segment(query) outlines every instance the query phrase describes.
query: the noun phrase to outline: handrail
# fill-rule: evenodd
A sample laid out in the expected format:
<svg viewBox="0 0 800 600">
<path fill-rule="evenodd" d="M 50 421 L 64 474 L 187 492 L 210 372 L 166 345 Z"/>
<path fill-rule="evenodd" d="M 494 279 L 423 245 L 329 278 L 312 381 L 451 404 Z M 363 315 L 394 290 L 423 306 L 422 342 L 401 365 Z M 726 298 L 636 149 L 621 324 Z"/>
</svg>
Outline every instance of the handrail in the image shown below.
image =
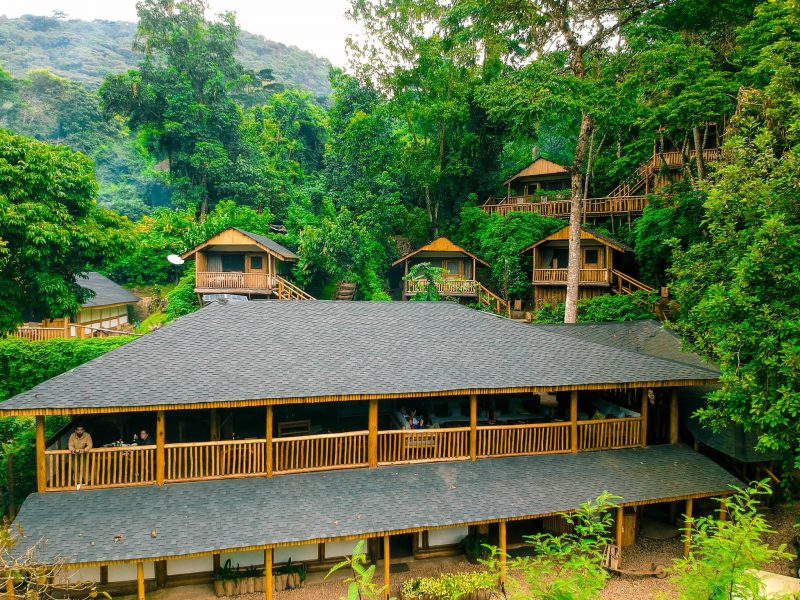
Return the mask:
<svg viewBox="0 0 800 600">
<path fill-rule="evenodd" d="M 267 290 L 273 287 L 273 277 L 270 273 L 252 272 L 233 272 L 201 271 L 196 273 L 196 280 L 195 287 L 199 288 L 218 289 L 250 289 Z"/>
<path fill-rule="evenodd" d="M 17 337 L 31 341 L 42 341 L 50 339 L 58 339 L 70 337 L 66 329 L 62 327 L 54 328 L 35 327 L 25 326 L 21 326 L 9 334 L 10 336 Z"/>
<path fill-rule="evenodd" d="M 638 280 L 615 269 L 612 269 L 612 275 L 617 278 L 617 288 L 619 293 L 624 293 L 629 294 L 635 291 L 640 291 L 651 292 L 655 289 Z"/>
<path fill-rule="evenodd" d="M 440 294 L 446 295 L 472 295 L 476 294 L 477 281 L 473 279 L 449 278 L 443 280 L 435 283 L 435 287 Z M 411 278 L 405 281 L 406 293 L 408 295 L 415 294 L 421 292 L 425 292 L 429 282 L 423 278 L 417 279 Z"/>
<path fill-rule="evenodd" d="M 279 275 L 275 275 L 274 278 L 276 285 L 276 294 L 279 299 L 288 300 L 314 300 L 315 298 L 294 284 Z"/>
<path fill-rule="evenodd" d="M 273 438 L 273 442 L 278 443 L 287 443 L 312 439 L 326 439 L 341 438 L 359 435 L 368 435 L 370 430 L 354 430 L 356 431 L 351 431 L 335 433 L 317 434 L 297 436 L 290 436 L 275 438 Z"/>
<path fill-rule="evenodd" d="M 479 306 L 486 308 L 498 314 L 506 313 L 508 315 L 510 314 L 508 301 L 507 302 L 489 290 L 479 282 L 476 282 L 477 300 Z"/>
</svg>

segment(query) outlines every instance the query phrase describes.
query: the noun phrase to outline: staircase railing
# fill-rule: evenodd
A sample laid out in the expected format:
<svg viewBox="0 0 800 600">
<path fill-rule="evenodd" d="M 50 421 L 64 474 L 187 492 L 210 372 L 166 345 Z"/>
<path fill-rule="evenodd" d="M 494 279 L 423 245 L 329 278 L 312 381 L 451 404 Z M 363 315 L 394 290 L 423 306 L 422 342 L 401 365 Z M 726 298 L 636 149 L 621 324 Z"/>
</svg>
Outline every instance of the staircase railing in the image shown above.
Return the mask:
<svg viewBox="0 0 800 600">
<path fill-rule="evenodd" d="M 509 304 L 480 283 L 481 282 L 476 282 L 477 300 L 479 307 L 486 308 L 498 314 L 509 314 Z"/>
<path fill-rule="evenodd" d="M 653 292 L 653 288 L 617 270 L 612 269 L 612 275 L 615 277 L 617 290 L 619 294 L 630 294 L 637 291 Z"/>
<path fill-rule="evenodd" d="M 282 300 L 312 300 L 316 299 L 297 286 L 280 276 L 276 275 L 274 276 L 275 284 L 275 292 L 277 297 Z"/>
</svg>

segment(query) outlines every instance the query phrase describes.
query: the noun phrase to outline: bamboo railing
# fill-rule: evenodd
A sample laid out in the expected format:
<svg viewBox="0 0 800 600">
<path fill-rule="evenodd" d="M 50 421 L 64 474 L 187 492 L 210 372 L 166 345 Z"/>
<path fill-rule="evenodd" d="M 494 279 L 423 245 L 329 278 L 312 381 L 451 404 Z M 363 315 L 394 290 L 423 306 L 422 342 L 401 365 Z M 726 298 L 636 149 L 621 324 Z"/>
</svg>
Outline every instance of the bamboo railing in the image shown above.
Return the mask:
<svg viewBox="0 0 800 600">
<path fill-rule="evenodd" d="M 477 294 L 477 302 L 480 307 L 486 308 L 498 314 L 505 315 L 509 315 L 509 304 L 504 300 L 492 292 L 482 284 L 478 283 L 476 288 Z"/>
<path fill-rule="evenodd" d="M 637 291 L 653 292 L 653 288 L 617 270 L 612 270 L 612 274 L 615 278 L 615 281 L 618 293 L 623 294 L 630 294 Z"/>
<path fill-rule="evenodd" d="M 47 483 L 47 490 L 64 490 L 75 489 L 79 484 L 83 488 L 103 488 L 150 484 L 155 482 L 155 464 L 156 450 L 155 446 L 133 446 L 127 447 L 98 448 L 79 454 L 74 454 L 68 450 L 54 450 L 45 452 Z"/>
<path fill-rule="evenodd" d="M 284 300 L 314 300 L 314 298 L 306 292 L 297 286 L 282 277 L 278 275 L 274 275 L 275 288 L 275 292 L 278 298 Z"/>
<path fill-rule="evenodd" d="M 273 285 L 273 278 L 270 274 L 254 272 L 253 273 L 233 272 L 197 272 L 195 287 L 199 288 L 214 289 L 250 289 L 265 290 L 272 289 Z"/>
<path fill-rule="evenodd" d="M 578 450 L 597 450 L 627 448 L 636 446 L 641 443 L 641 418 L 618 418 L 610 419 L 578 421 Z"/>
<path fill-rule="evenodd" d="M 369 432 L 365 430 L 352 432 L 279 438 L 273 439 L 275 473 L 303 472 L 360 467 L 368 466 L 367 448 Z"/>
<path fill-rule="evenodd" d="M 477 428 L 477 456 L 483 458 L 535 454 L 544 454 L 568 452 L 571 450 L 570 423 L 566 422 L 513 425 L 497 425 Z"/>
<path fill-rule="evenodd" d="M 564 268 L 535 268 L 533 274 L 533 283 L 567 283 L 567 277 L 568 269 Z M 609 282 L 609 273 L 608 269 L 600 268 L 580 268 L 580 283 L 598 283 Z"/>
<path fill-rule="evenodd" d="M 470 456 L 469 443 L 470 427 L 460 427 L 456 428 L 433 428 L 417 430 L 413 429 L 378 431 L 378 464 L 390 464 L 439 461 L 466 458 Z"/>
<path fill-rule="evenodd" d="M 632 213 L 641 213 L 646 205 L 646 195 L 633 195 L 629 196 L 590 198 L 584 200 L 582 218 L 604 217 L 614 215 Z M 534 212 L 546 216 L 560 218 L 569 217 L 571 205 L 571 200 L 531 203 L 511 203 L 485 204 L 480 207 L 490 213 L 498 213 L 502 215 L 506 215 L 512 212 Z"/>
<path fill-rule="evenodd" d="M 18 328 L 11 335 L 32 341 L 40 341 L 52 339 L 65 338 L 70 337 L 68 329 L 61 327 L 55 328 L 33 327 L 23 326 Z"/>
<path fill-rule="evenodd" d="M 166 456 L 165 479 L 172 482 L 253 476 L 266 473 L 266 441 L 262 439 L 248 439 L 244 440 L 211 441 L 209 442 L 169 444 L 165 446 Z"/>
<path fill-rule="evenodd" d="M 439 293 L 446 296 L 452 295 L 469 296 L 475 296 L 478 284 L 475 280 L 468 280 L 456 278 L 449 278 L 435 284 Z M 405 282 L 407 295 L 412 295 L 421 292 L 425 292 L 428 284 L 427 279 L 410 279 Z"/>
</svg>

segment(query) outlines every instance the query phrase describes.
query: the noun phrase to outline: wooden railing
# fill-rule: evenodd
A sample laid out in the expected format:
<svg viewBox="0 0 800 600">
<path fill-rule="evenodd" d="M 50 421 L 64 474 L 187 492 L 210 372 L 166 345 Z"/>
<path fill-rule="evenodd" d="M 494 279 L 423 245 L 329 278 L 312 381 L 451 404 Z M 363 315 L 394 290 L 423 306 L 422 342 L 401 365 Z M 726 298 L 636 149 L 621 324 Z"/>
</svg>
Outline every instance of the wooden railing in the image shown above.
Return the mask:
<svg viewBox="0 0 800 600">
<path fill-rule="evenodd" d="M 547 269 L 535 268 L 533 275 L 533 283 L 567 283 L 567 277 L 568 269 L 564 268 L 552 269 L 554 268 Z M 598 283 L 609 282 L 609 270 L 601 268 L 580 268 L 580 283 Z"/>
<path fill-rule="evenodd" d="M 165 446 L 166 456 L 165 477 L 167 481 L 175 482 L 252 476 L 266 473 L 266 441 L 262 439 L 248 439 L 244 440 L 234 440 L 169 444 Z"/>
<path fill-rule="evenodd" d="M 15 332 L 12 333 L 13 336 L 18 337 L 32 341 L 40 341 L 52 339 L 66 338 L 70 337 L 69 330 L 62 327 L 55 328 L 33 327 L 23 326 L 17 328 Z"/>
<path fill-rule="evenodd" d="M 197 272 L 195 287 L 207 289 L 247 289 L 268 290 L 274 287 L 273 276 L 266 273 L 218 272 Z"/>
<path fill-rule="evenodd" d="M 597 450 L 627 448 L 641 445 L 641 418 L 616 418 L 598 420 L 578 421 L 578 450 Z"/>
<path fill-rule="evenodd" d="M 492 292 L 482 284 L 478 283 L 476 288 L 477 294 L 477 302 L 480 307 L 490 310 L 498 314 L 507 316 L 509 313 L 509 306 L 507 302 Z"/>
<path fill-rule="evenodd" d="M 454 295 L 463 296 L 475 296 L 478 283 L 474 280 L 467 280 L 455 278 L 449 278 L 435 284 L 439 293 L 446 296 Z M 410 279 L 405 282 L 407 295 L 413 295 L 420 292 L 424 293 L 427 289 L 428 283 L 428 279 Z"/>
<path fill-rule="evenodd" d="M 550 423 L 515 425 L 496 425 L 477 428 L 477 456 L 481 458 L 520 455 L 570 452 L 571 448 L 570 423 L 566 422 Z"/>
<path fill-rule="evenodd" d="M 469 427 L 457 428 L 433 428 L 418 430 L 411 429 L 378 431 L 378 464 L 385 464 L 428 462 L 469 458 Z"/>
<path fill-rule="evenodd" d="M 360 467 L 368 466 L 367 448 L 368 444 L 368 430 L 341 433 L 279 438 L 273 440 L 275 473 L 285 473 L 315 471 Z"/>
<path fill-rule="evenodd" d="M 54 450 L 45 452 L 47 483 L 46 488 L 50 490 L 63 490 L 76 489 L 79 484 L 83 488 L 103 488 L 150 484 L 155 482 L 155 446 L 98 448 L 79 454 L 74 454 L 68 450 Z"/>
<path fill-rule="evenodd" d="M 623 294 L 629 294 L 638 291 L 652 292 L 653 288 L 615 269 L 611 271 L 614 277 L 618 293 Z"/>
<path fill-rule="evenodd" d="M 628 196 L 593 198 L 584 199 L 582 217 L 603 217 L 612 215 L 632 213 L 641 213 L 646 203 L 646 196 L 633 195 Z M 571 207 L 571 200 L 533 203 L 511 204 L 504 203 L 496 204 L 485 204 L 480 207 L 490 213 L 498 213 L 504 215 L 514 212 L 532 212 L 551 217 L 564 218 L 569 216 Z"/>
<path fill-rule="evenodd" d="M 275 288 L 275 292 L 278 298 L 284 300 L 314 300 L 314 297 L 313 297 L 297 286 L 280 276 L 276 275 L 274 276 Z"/>
</svg>

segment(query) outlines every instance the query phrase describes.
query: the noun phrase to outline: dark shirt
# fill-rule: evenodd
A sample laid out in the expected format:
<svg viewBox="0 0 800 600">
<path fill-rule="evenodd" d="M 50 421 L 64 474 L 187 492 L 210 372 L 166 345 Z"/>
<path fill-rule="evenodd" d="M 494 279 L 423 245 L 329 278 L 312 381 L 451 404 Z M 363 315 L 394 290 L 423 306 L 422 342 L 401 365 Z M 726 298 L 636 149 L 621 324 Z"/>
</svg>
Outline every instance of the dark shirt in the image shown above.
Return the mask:
<svg viewBox="0 0 800 600">
<path fill-rule="evenodd" d="M 156 444 L 155 439 L 151 436 L 149 436 L 145 439 L 141 438 L 141 437 L 137 440 L 136 444 L 139 446 L 154 445 Z"/>
</svg>

